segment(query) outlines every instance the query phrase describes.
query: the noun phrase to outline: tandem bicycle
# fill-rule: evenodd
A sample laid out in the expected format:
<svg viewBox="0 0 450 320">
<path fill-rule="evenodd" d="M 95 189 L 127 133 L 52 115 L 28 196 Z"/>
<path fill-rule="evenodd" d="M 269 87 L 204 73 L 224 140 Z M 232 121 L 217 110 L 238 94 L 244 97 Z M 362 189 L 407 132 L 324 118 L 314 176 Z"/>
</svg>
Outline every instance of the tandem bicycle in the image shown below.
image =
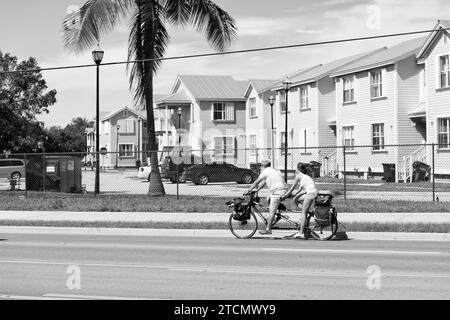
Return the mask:
<svg viewBox="0 0 450 320">
<path fill-rule="evenodd" d="M 268 222 L 269 207 L 261 205 L 261 200 L 256 191 L 252 191 L 243 195 L 246 198 L 236 198 L 230 201 L 226 202 L 226 205 L 233 210 L 229 218 L 228 224 L 231 232 L 234 236 L 240 239 L 248 239 L 254 236 L 259 227 L 259 220 L 266 227 Z M 307 215 L 305 226 L 305 234 L 306 238 L 312 237 L 318 240 L 331 240 L 336 234 L 338 227 L 337 212 L 336 208 L 332 206 L 333 195 L 327 194 L 319 193 L 315 200 L 313 208 Z M 289 217 L 289 213 L 294 214 L 302 212 L 297 210 L 288 210 L 284 204 L 280 203 L 275 216 L 272 226 L 272 230 L 281 230 L 300 229 L 300 224 Z M 283 227 L 279 226 L 281 221 L 286 222 L 288 227 Z"/>
</svg>

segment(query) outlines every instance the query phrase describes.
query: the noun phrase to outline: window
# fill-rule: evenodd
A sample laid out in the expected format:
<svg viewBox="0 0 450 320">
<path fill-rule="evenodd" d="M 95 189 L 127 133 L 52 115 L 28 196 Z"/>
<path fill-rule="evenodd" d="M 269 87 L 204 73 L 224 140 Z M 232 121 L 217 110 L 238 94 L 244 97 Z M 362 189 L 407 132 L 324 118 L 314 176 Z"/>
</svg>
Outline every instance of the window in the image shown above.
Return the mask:
<svg viewBox="0 0 450 320">
<path fill-rule="evenodd" d="M 309 108 L 308 97 L 308 86 L 301 86 L 299 90 L 300 92 L 300 110 L 307 109 Z"/>
<path fill-rule="evenodd" d="M 126 158 L 130 158 L 134 157 L 134 145 L 132 144 L 119 144 L 119 157 Z"/>
<path fill-rule="evenodd" d="M 120 126 L 119 131 L 120 134 L 135 134 L 135 120 L 131 119 L 127 119 L 125 120 L 120 120 L 116 123 Z"/>
<path fill-rule="evenodd" d="M 449 81 L 450 77 L 450 71 L 449 60 L 449 56 L 447 55 L 445 56 L 441 56 L 440 59 L 440 87 L 442 88 L 449 87 L 450 85 Z"/>
<path fill-rule="evenodd" d="M 128 116 L 128 110 L 124 110 L 123 112 L 123 116 L 126 117 Z"/>
<path fill-rule="evenodd" d="M 216 121 L 234 121 L 234 105 L 233 103 L 215 102 L 217 103 L 213 103 L 213 120 Z"/>
<path fill-rule="evenodd" d="M 256 154 L 257 142 L 256 143 L 257 139 L 257 136 L 255 135 L 250 135 L 249 138 L 250 153 L 253 155 Z"/>
<path fill-rule="evenodd" d="M 353 77 L 345 77 L 343 81 L 343 101 L 344 103 L 349 102 L 353 102 L 354 100 L 354 89 L 353 85 L 354 85 Z"/>
<path fill-rule="evenodd" d="M 282 113 L 286 112 L 286 95 L 284 91 L 280 91 L 280 96 L 279 94 L 280 100 L 280 112 Z"/>
<path fill-rule="evenodd" d="M 445 31 L 443 35 L 444 43 L 445 44 L 449 44 L 449 34 L 446 32 Z"/>
<path fill-rule="evenodd" d="M 438 146 L 441 150 L 441 148 L 449 149 L 450 147 L 450 118 L 440 118 L 442 119 L 438 119 Z"/>
<path fill-rule="evenodd" d="M 382 96 L 382 74 L 381 70 L 379 70 L 370 73 L 371 89 L 371 97 L 373 98 L 377 98 Z"/>
<path fill-rule="evenodd" d="M 372 140 L 373 150 L 384 150 L 385 148 L 385 141 L 384 124 L 372 124 Z"/>
<path fill-rule="evenodd" d="M 354 126 L 346 126 L 348 127 L 343 127 L 343 139 L 344 147 L 345 145 L 347 151 L 354 151 L 355 139 L 355 137 Z"/>
<path fill-rule="evenodd" d="M 214 152 L 216 156 L 234 156 L 235 154 L 235 149 L 234 142 L 235 138 L 231 136 L 217 136 L 219 137 L 214 137 Z"/>
<path fill-rule="evenodd" d="M 286 132 L 281 132 L 280 139 L 281 139 L 280 142 L 281 155 L 284 155 L 285 153 L 286 143 L 285 145 Z"/>
<path fill-rule="evenodd" d="M 255 117 L 257 116 L 256 111 L 256 98 L 250 98 L 249 101 L 249 117 Z"/>
</svg>

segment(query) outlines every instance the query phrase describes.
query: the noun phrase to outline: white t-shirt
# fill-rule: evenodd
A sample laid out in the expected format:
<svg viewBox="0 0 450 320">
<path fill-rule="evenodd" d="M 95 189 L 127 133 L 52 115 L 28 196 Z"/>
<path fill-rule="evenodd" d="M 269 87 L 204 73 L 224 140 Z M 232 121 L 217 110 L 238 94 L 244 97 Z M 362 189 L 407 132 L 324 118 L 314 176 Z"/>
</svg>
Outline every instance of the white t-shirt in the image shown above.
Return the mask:
<svg viewBox="0 0 450 320">
<path fill-rule="evenodd" d="M 300 172 L 299 172 L 297 177 L 300 178 L 299 185 L 300 190 L 304 190 L 307 193 L 317 192 L 317 189 L 314 182 L 311 177 L 307 175 Z"/>
<path fill-rule="evenodd" d="M 277 190 L 281 190 L 286 188 L 286 184 L 285 183 L 282 175 L 280 171 L 275 169 L 271 167 L 266 167 L 260 174 L 259 178 L 263 178 L 265 182 L 268 189 L 272 192 Z"/>
</svg>

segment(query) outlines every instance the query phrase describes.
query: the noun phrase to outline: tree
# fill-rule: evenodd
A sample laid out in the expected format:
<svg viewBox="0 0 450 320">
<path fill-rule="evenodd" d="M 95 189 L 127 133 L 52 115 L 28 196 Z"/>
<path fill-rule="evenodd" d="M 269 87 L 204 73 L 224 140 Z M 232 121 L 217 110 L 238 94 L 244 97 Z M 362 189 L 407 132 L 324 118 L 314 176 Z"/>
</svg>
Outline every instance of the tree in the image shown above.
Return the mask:
<svg viewBox="0 0 450 320">
<path fill-rule="evenodd" d="M 37 121 L 36 115 L 49 112 L 48 108 L 56 102 L 56 90 L 48 90 L 46 82 L 43 78 L 41 72 L 36 71 L 34 72 L 0 73 L 0 152 L 3 150 L 8 150 L 12 152 L 30 152 L 37 147 L 37 141 L 43 141 L 45 135 L 43 125 Z M 0 50 L 0 71 L 35 70 L 39 68 L 36 59 L 32 57 L 25 61 L 18 61 L 17 57 L 7 54 L 3 54 Z"/>
<path fill-rule="evenodd" d="M 72 119 L 71 123 L 70 123 L 63 128 L 55 126 L 51 127 L 46 131 L 48 139 L 46 145 L 46 151 L 51 152 L 80 152 L 80 154 L 86 152 L 86 140 L 85 131 L 89 124 L 87 119 L 79 117 Z"/>
<path fill-rule="evenodd" d="M 113 30 L 123 17 L 127 17 L 131 20 L 128 44 L 128 60 L 145 60 L 133 64 L 130 73 L 130 89 L 135 89 L 135 102 L 138 107 L 145 107 L 147 116 L 148 144 L 150 150 L 157 150 L 153 109 L 153 79 L 164 55 L 169 41 L 169 37 L 166 27 L 167 23 L 180 26 L 193 25 L 196 30 L 206 35 L 208 42 L 219 51 L 223 51 L 231 42 L 236 35 L 235 21 L 230 15 L 210 0 L 88 0 L 78 11 L 67 15 L 63 23 L 65 46 L 76 52 L 91 48 L 99 42 L 100 35 Z M 164 195 L 165 191 L 162 183 L 158 165 L 157 152 L 151 152 L 150 157 L 151 171 L 148 195 Z"/>
</svg>

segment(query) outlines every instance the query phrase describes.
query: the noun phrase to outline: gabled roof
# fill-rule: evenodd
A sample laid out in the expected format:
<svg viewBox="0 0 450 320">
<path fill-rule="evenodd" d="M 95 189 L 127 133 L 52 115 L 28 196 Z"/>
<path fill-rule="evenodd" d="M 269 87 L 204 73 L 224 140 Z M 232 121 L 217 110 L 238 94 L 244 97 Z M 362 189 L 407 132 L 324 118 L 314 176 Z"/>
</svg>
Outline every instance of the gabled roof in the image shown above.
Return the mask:
<svg viewBox="0 0 450 320">
<path fill-rule="evenodd" d="M 258 94 L 262 93 L 268 90 L 277 80 L 254 79 L 250 79 L 248 82 L 247 88 L 245 92 L 245 96 L 247 97 L 250 93 L 251 88 L 253 87 Z"/>
<path fill-rule="evenodd" d="M 161 104 L 169 104 L 182 103 L 180 104 L 190 103 L 192 102 L 185 90 L 183 89 L 176 93 L 168 96 L 164 97 L 158 101 L 156 101 L 156 104 L 160 105 Z"/>
<path fill-rule="evenodd" d="M 417 54 L 418 59 L 422 58 L 427 51 L 429 47 L 433 44 L 435 40 L 440 33 L 441 29 L 447 29 L 447 32 L 450 32 L 450 24 L 450 20 L 439 20 L 434 28 L 434 32 L 433 32 L 428 36 L 427 37 L 422 46 Z"/>
<path fill-rule="evenodd" d="M 425 102 L 421 102 L 411 110 L 408 114 L 409 118 L 413 118 L 424 117 L 426 116 L 426 107 Z"/>
<path fill-rule="evenodd" d="M 179 75 L 172 91 L 172 94 L 176 92 L 181 81 L 185 87 L 196 100 L 245 100 L 244 96 L 248 81 L 237 81 L 231 76 L 201 75 Z"/>
<path fill-rule="evenodd" d="M 300 85 L 309 83 L 317 81 L 323 78 L 329 76 L 333 72 L 338 69 L 342 68 L 361 59 L 369 57 L 386 49 L 384 48 L 385 47 L 354 55 L 336 60 L 333 61 L 310 70 L 306 72 L 302 73 L 296 76 L 289 79 L 293 82 L 292 86 Z"/>
<path fill-rule="evenodd" d="M 271 87 L 270 87 L 266 89 L 270 89 L 273 91 L 279 90 L 284 88 L 283 82 L 286 78 L 286 77 L 290 79 L 297 77 L 304 73 L 315 69 L 322 66 L 322 64 L 320 64 L 314 66 L 300 69 L 281 78 L 274 83 Z"/>
<path fill-rule="evenodd" d="M 417 54 L 425 40 L 425 37 L 421 37 L 404 42 L 390 48 L 387 48 L 379 52 L 357 61 L 353 63 L 347 65 L 337 70 L 330 75 L 333 77 L 340 76 L 368 70 L 389 65 L 394 64 L 410 56 Z"/>
</svg>

